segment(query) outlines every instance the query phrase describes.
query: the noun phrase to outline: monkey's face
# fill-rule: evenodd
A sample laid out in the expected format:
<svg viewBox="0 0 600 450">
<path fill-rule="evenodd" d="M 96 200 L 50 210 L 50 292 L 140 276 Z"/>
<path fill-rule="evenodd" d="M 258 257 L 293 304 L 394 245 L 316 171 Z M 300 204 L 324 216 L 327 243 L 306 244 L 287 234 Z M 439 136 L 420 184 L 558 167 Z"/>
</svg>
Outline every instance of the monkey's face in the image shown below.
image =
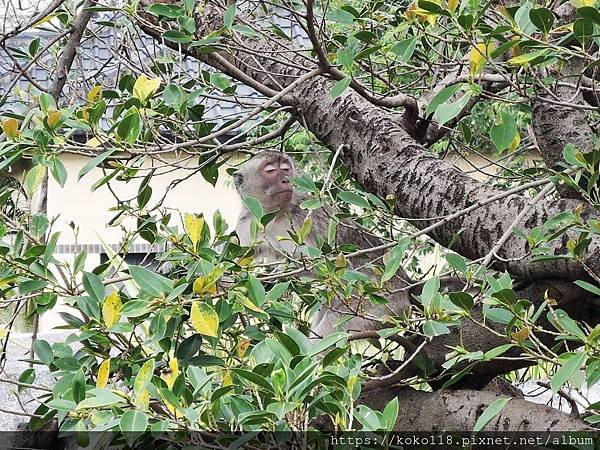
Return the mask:
<svg viewBox="0 0 600 450">
<path fill-rule="evenodd" d="M 246 162 L 234 176 L 234 181 L 239 194 L 243 197 L 253 197 L 261 201 L 264 209 L 269 212 L 278 210 L 283 208 L 291 202 L 293 197 L 293 188 L 290 181 L 295 174 L 295 168 L 293 162 L 284 155 L 276 153 L 271 153 L 267 154 L 260 154 Z"/>
<path fill-rule="evenodd" d="M 267 199 L 270 199 L 269 203 L 274 207 L 280 208 L 290 202 L 293 196 L 293 189 L 290 180 L 292 173 L 292 166 L 287 158 L 278 158 L 274 160 L 267 160 L 259 168 L 263 189 Z"/>
</svg>

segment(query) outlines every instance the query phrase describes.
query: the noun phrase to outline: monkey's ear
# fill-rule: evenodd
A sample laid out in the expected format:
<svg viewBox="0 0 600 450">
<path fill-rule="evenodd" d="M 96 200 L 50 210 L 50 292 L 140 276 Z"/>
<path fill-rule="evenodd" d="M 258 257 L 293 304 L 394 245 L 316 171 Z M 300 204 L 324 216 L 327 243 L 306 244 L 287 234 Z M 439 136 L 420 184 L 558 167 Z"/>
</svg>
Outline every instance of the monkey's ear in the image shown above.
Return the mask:
<svg viewBox="0 0 600 450">
<path fill-rule="evenodd" d="M 233 174 L 234 182 L 235 187 L 239 189 L 242 184 L 243 184 L 244 178 L 242 174 L 238 172 Z"/>
</svg>

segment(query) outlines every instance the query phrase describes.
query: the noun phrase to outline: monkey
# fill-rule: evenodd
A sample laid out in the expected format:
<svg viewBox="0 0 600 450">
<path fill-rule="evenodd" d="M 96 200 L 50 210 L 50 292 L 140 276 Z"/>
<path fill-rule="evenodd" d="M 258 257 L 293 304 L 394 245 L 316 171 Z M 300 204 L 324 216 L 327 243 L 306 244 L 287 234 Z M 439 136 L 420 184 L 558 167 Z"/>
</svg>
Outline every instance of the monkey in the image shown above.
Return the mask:
<svg viewBox="0 0 600 450">
<path fill-rule="evenodd" d="M 283 255 L 293 256 L 296 249 L 294 242 L 288 239 L 276 239 L 280 236 L 288 236 L 287 232 L 291 230 L 297 231 L 302 225 L 308 213 L 299 206 L 308 196 L 295 190 L 291 183 L 291 179 L 298 175 L 294 162 L 290 157 L 283 153 L 271 151 L 263 151 L 243 163 L 233 175 L 235 188 L 241 198 L 252 197 L 260 201 L 265 213 L 276 213 L 274 217 L 257 236 L 254 248 L 256 258 L 265 262 L 274 262 L 282 259 Z M 311 324 L 311 333 L 319 337 L 324 337 L 334 331 L 344 315 L 354 316 L 342 325 L 347 332 L 366 331 L 376 331 L 386 326 L 381 319 L 385 316 L 398 316 L 410 308 L 410 291 L 390 295 L 387 304 L 372 304 L 367 300 L 360 302 L 356 300 L 348 302 L 337 298 L 332 301 L 330 305 L 322 305 L 320 310 L 314 315 Z M 361 231 L 356 223 L 346 218 L 338 225 L 337 239 L 340 244 L 353 244 L 362 249 L 370 248 L 383 244 L 380 239 Z M 329 220 L 333 211 L 328 207 L 324 206 L 312 211 L 312 228 L 304 242 L 310 246 L 317 246 L 317 235 L 326 236 Z M 253 215 L 244 205 L 237 221 L 236 232 L 241 245 L 248 246 L 253 244 L 250 229 Z M 399 269 L 396 275 L 388 284 L 395 289 L 408 287 L 413 282 L 403 270 Z M 383 251 L 373 253 L 375 257 L 383 257 Z"/>
</svg>

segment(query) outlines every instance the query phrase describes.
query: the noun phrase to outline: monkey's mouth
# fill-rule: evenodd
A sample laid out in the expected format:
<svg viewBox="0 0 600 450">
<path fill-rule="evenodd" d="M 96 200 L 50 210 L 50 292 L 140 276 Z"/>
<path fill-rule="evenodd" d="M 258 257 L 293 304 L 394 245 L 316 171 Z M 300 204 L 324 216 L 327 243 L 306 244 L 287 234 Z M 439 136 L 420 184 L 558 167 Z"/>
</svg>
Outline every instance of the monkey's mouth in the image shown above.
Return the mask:
<svg viewBox="0 0 600 450">
<path fill-rule="evenodd" d="M 287 194 L 291 195 L 293 191 L 292 189 L 286 189 L 284 190 L 276 191 L 271 194 L 275 196 L 283 194 Z"/>
</svg>

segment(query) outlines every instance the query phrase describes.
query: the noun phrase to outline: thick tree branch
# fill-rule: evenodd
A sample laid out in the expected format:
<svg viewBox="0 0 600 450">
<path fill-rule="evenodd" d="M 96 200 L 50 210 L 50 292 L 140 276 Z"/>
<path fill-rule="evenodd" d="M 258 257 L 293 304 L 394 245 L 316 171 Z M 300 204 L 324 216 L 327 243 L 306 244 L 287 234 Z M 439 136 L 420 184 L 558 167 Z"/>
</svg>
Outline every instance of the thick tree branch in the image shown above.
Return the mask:
<svg viewBox="0 0 600 450">
<path fill-rule="evenodd" d="M 405 388 L 397 389 L 383 388 L 362 394 L 359 401 L 374 409 L 382 410 L 388 402 L 397 396 L 402 406 L 396 424 L 395 431 L 458 431 L 471 430 L 485 409 L 495 400 L 505 396 L 489 391 L 457 390 L 453 391 L 443 390 L 432 393 Z M 516 431 L 520 432 L 531 431 L 596 431 L 583 421 L 548 406 L 533 403 L 513 397 L 497 416 L 486 426 L 485 431 Z"/>
</svg>

